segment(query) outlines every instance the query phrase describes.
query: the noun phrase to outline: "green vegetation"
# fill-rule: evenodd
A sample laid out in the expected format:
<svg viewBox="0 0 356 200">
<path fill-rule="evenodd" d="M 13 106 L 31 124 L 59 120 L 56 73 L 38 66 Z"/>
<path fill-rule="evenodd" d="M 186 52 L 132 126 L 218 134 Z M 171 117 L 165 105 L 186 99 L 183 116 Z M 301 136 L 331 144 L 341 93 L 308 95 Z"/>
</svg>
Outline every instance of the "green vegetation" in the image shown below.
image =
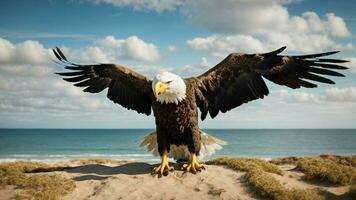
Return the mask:
<svg viewBox="0 0 356 200">
<path fill-rule="evenodd" d="M 73 180 L 65 178 L 61 175 L 57 174 L 32 174 L 29 172 L 42 171 L 52 171 L 57 168 L 55 168 L 49 165 L 41 163 L 33 162 L 17 161 L 19 162 L 0 164 L 0 187 L 3 187 L 7 185 L 12 185 L 19 189 L 23 189 L 20 193 L 15 196 L 15 199 L 26 199 L 49 200 L 54 200 L 58 199 L 72 191 L 75 187 Z"/>
<path fill-rule="evenodd" d="M 247 180 L 249 184 L 253 186 L 261 196 L 272 199 L 277 200 L 323 200 L 324 198 L 312 190 L 304 190 L 290 189 L 286 188 L 277 180 L 271 175 L 268 173 L 274 173 L 279 175 L 283 175 L 283 172 L 274 164 L 259 159 L 243 158 L 235 158 L 223 157 L 206 162 L 206 164 L 225 165 L 235 170 L 245 171 Z"/>
</svg>

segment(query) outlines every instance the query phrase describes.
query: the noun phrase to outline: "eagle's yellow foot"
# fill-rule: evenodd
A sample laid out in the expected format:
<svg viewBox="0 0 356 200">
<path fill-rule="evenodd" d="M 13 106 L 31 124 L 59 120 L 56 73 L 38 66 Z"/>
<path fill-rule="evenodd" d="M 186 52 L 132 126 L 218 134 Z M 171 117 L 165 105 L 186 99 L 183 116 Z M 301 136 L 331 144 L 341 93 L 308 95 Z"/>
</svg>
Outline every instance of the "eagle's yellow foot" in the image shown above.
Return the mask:
<svg viewBox="0 0 356 200">
<path fill-rule="evenodd" d="M 159 176 L 166 175 L 164 176 L 168 175 L 169 170 L 170 171 L 173 171 L 174 169 L 173 167 L 169 166 L 168 160 L 167 158 L 167 154 L 165 153 L 163 153 L 162 158 L 161 164 L 153 169 L 152 174 L 158 174 Z"/>
<path fill-rule="evenodd" d="M 197 158 L 195 153 L 191 153 L 191 162 L 189 164 L 185 164 L 182 166 L 182 170 L 185 170 L 187 172 L 191 172 L 195 174 L 197 171 L 201 171 L 202 169 L 206 169 L 205 168 L 202 164 L 198 163 Z"/>
</svg>

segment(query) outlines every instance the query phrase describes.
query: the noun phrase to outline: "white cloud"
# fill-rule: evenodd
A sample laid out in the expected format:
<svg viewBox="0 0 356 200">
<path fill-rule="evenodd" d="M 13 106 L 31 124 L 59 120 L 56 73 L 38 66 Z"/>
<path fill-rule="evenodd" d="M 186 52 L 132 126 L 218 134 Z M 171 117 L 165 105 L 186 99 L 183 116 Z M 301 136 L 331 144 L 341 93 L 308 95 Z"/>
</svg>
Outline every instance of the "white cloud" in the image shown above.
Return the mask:
<svg viewBox="0 0 356 200">
<path fill-rule="evenodd" d="M 177 51 L 177 47 L 174 45 L 169 45 L 167 48 L 168 51 L 172 53 L 176 52 Z"/>
<path fill-rule="evenodd" d="M 6 73 L 10 75 L 29 76 L 36 77 L 40 77 L 46 75 L 48 75 L 53 72 L 53 67 L 40 65 L 30 65 L 26 64 L 22 65 L 15 65 L 1 64 L 0 68 L 0 72 L 5 74 Z"/>
<path fill-rule="evenodd" d="M 10 78 L 2 77 L 1 85 L 0 106 L 2 113 L 20 112 L 27 113 L 37 113 L 48 112 L 48 111 L 60 113 L 73 112 L 77 112 L 83 110 L 90 112 L 100 109 L 108 109 L 106 101 L 102 101 L 97 97 L 89 97 L 90 95 L 83 93 L 80 88 L 73 87 L 71 84 L 65 82 L 58 77 L 54 78 L 54 76 L 45 76 L 35 79 L 32 77 Z"/>
<path fill-rule="evenodd" d="M 301 32 L 305 33 L 326 32 L 335 37 L 348 37 L 351 35 L 346 26 L 346 24 L 342 18 L 332 13 L 327 13 L 324 19 L 320 19 L 316 13 L 312 12 L 306 12 L 299 16 L 291 16 L 284 4 L 292 2 L 288 2 L 279 0 L 266 0 L 262 1 L 254 0 L 224 0 L 220 1 L 210 0 L 196 0 L 194 1 L 188 1 L 184 7 L 185 9 L 184 14 L 193 22 L 215 33 L 236 33 L 279 32 Z"/>
<path fill-rule="evenodd" d="M 187 45 L 192 49 L 197 51 L 201 51 L 210 53 L 215 56 L 220 57 L 225 56 L 229 53 L 234 52 L 260 52 L 264 50 L 263 43 L 259 40 L 249 35 L 236 35 L 228 36 L 215 35 L 204 38 L 198 37 L 187 41 Z"/>
<path fill-rule="evenodd" d="M 308 11 L 303 13 L 299 16 L 290 15 L 284 4 L 289 2 L 277 0 L 255 1 L 240 0 L 232 1 L 228 0 L 222 1 L 209 1 L 197 0 L 186 4 L 187 8 L 185 15 L 196 24 L 213 32 L 212 36 L 194 38 L 187 41 L 187 45 L 193 50 L 207 52 L 215 56 L 222 57 L 232 52 L 260 52 L 273 50 L 281 46 L 287 46 L 288 50 L 306 53 L 310 53 L 324 51 L 328 49 L 339 50 L 351 50 L 355 48 L 351 42 L 345 44 L 337 42 L 336 38 L 341 38 L 350 37 L 351 35 L 343 19 L 333 13 L 328 13 L 321 18 L 317 13 Z"/>
<path fill-rule="evenodd" d="M 290 102 L 305 103 L 321 103 L 325 102 L 336 103 L 356 103 L 356 87 L 347 87 L 343 88 L 331 87 L 317 93 L 299 92 L 291 92 L 286 90 L 282 90 L 279 92 L 279 96 L 283 99 L 285 99 Z"/>
<path fill-rule="evenodd" d="M 345 57 L 344 59 L 350 62 L 345 63 L 345 67 L 346 66 L 352 71 L 350 72 L 356 73 L 356 57 Z"/>
<path fill-rule="evenodd" d="M 200 64 L 200 65 L 204 67 L 207 67 L 211 66 L 206 57 L 202 57 Z"/>
<path fill-rule="evenodd" d="M 220 58 L 224 57 L 233 52 L 256 53 L 271 51 L 283 46 L 287 46 L 287 51 L 292 51 L 306 53 L 312 53 L 324 51 L 327 49 L 342 50 L 351 50 L 354 48 L 352 44 L 336 44 L 331 38 L 326 35 L 318 34 L 296 34 L 274 33 L 266 33 L 266 34 L 255 36 L 240 34 L 224 36 L 226 35 L 214 35 L 203 38 L 204 37 L 198 37 L 187 41 L 187 46 L 193 50 L 207 53 Z"/>
<path fill-rule="evenodd" d="M 86 0 L 96 3 L 100 3 L 111 4 L 118 7 L 125 7 L 129 6 L 133 8 L 135 10 L 153 10 L 157 12 L 161 12 L 165 10 L 173 10 L 177 7 L 182 5 L 185 1 L 186 0 Z"/>
<path fill-rule="evenodd" d="M 326 15 L 328 20 L 326 26 L 326 27 L 331 34 L 332 36 L 339 37 L 347 37 L 351 36 L 351 34 L 348 29 L 347 30 L 346 24 L 342 18 L 338 16 L 334 16 L 336 15 L 333 13 L 327 13 Z"/>
<path fill-rule="evenodd" d="M 183 11 L 189 20 L 213 32 L 252 32 L 269 29 L 270 30 L 280 29 L 281 25 L 286 23 L 288 19 L 288 12 L 286 8 L 279 4 L 282 2 L 278 0 L 267 0 L 263 1 L 253 0 L 227 0 L 223 1 L 205 0 L 196 0 L 194 1 L 190 1 L 185 6 L 185 11 Z"/>
<path fill-rule="evenodd" d="M 28 40 L 21 43 L 14 44 L 7 40 L 0 37 L 0 64 L 47 64 L 51 62 L 48 55 L 49 55 L 49 51 L 43 47 L 44 46 L 37 41 L 29 40 Z"/>
<path fill-rule="evenodd" d="M 356 87 L 340 88 L 336 88 L 332 87 L 334 88 L 329 88 L 324 91 L 324 99 L 327 99 L 328 101 L 339 102 L 356 102 Z"/>
<path fill-rule="evenodd" d="M 202 57 L 200 61 L 201 62 L 199 62 L 192 64 L 188 64 L 178 68 L 175 68 L 173 72 L 181 76 L 186 78 L 200 75 L 208 70 L 213 67 L 208 61 L 208 59 L 204 57 Z"/>
<path fill-rule="evenodd" d="M 323 16 L 319 16 L 317 13 L 309 11 L 305 12 L 300 15 L 291 15 L 288 11 L 286 4 L 300 2 L 300 0 L 224 0 L 220 1 L 210 0 L 200 0 L 190 1 L 182 0 L 176 1 L 146 0 L 142 1 L 136 0 L 93 0 L 97 3 L 106 3 L 118 6 L 128 6 L 138 10 L 151 10 L 160 12 L 166 10 L 172 10 L 179 7 L 181 14 L 186 17 L 189 22 L 199 26 L 212 32 L 211 36 L 194 38 L 187 41 L 188 46 L 194 50 L 207 52 L 218 57 L 222 57 L 229 53 L 238 51 L 243 52 L 259 52 L 272 50 L 282 46 L 288 46 L 288 51 L 295 51 L 305 53 L 310 53 L 322 51 L 327 49 L 340 50 L 353 50 L 354 47 L 352 43 L 343 44 L 336 41 L 337 38 L 343 38 L 352 36 L 344 20 L 333 13 L 327 13 Z M 170 52 L 176 51 L 174 47 L 167 47 Z"/>
<path fill-rule="evenodd" d="M 0 37 L 0 118 L 16 122 L 24 121 L 39 120 L 44 117 L 50 118 L 62 116 L 62 120 L 77 117 L 88 120 L 90 116 L 95 117 L 99 113 L 105 113 L 105 117 L 109 115 L 114 116 L 119 111 L 122 117 L 126 117 L 130 112 L 132 116 L 136 116 L 136 113 L 127 110 L 118 105 L 114 104 L 107 99 L 105 90 L 100 94 L 94 94 L 84 93 L 81 88 L 74 87 L 72 84 L 64 81 L 52 72 L 56 71 L 60 71 L 50 58 L 55 59 L 51 49 L 47 49 L 40 42 L 29 40 L 17 43 L 13 43 Z M 155 45 L 146 42 L 135 36 L 130 37 L 126 39 L 117 39 L 111 35 L 98 41 L 92 45 L 80 49 L 64 47 L 61 47 L 67 57 L 75 62 L 93 63 L 114 61 L 126 59 L 128 61 L 153 61 L 159 58 L 159 53 Z M 148 68 L 137 65 L 133 70 L 150 72 L 159 69 L 154 67 Z"/>
<path fill-rule="evenodd" d="M 90 47 L 85 47 L 81 49 L 75 49 L 64 47 L 60 48 L 67 57 L 69 59 L 73 61 L 74 62 L 79 62 L 77 61 L 84 62 L 96 63 L 101 62 L 112 62 L 118 58 L 110 56 L 110 52 L 104 50 L 97 46 L 88 46 Z M 57 59 L 52 54 L 53 59 Z"/>
<path fill-rule="evenodd" d="M 147 43 L 141 39 L 136 36 L 129 37 L 125 40 L 117 39 L 113 36 L 108 36 L 103 39 L 99 40 L 97 43 L 100 49 L 107 54 L 107 57 L 114 58 L 118 58 L 122 57 L 134 60 L 149 61 L 157 61 L 160 57 L 159 51 L 155 45 L 151 43 Z"/>
<path fill-rule="evenodd" d="M 132 36 L 125 39 L 117 39 L 113 36 L 108 36 L 99 40 L 91 46 L 86 47 L 82 49 L 72 49 L 65 47 L 61 47 L 62 49 L 68 56 L 77 60 L 93 62 L 111 62 L 124 59 L 135 61 L 156 61 L 160 59 L 159 49 L 153 43 L 148 43 L 136 36 Z M 39 41 L 28 40 L 14 44 L 7 40 L 0 37 L 0 65 L 0 71 L 5 65 L 47 65 L 52 63 L 51 58 L 54 58 L 52 51 L 53 50 L 45 48 Z M 6 68 L 11 71 L 8 66 Z M 15 69 L 11 70 L 15 72 Z"/>
<path fill-rule="evenodd" d="M 154 78 L 154 76 L 163 71 L 172 71 L 173 73 L 173 69 L 172 68 L 162 67 L 164 66 L 151 65 L 140 64 L 130 67 L 133 70 L 152 79 Z"/>
</svg>

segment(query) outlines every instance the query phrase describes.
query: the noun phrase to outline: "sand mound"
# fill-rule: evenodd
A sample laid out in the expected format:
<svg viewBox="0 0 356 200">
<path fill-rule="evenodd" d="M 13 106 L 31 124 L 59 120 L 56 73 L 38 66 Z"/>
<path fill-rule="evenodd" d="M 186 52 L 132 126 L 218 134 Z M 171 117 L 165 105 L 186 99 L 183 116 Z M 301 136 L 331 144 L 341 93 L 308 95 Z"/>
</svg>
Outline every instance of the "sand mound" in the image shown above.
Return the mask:
<svg viewBox="0 0 356 200">
<path fill-rule="evenodd" d="M 231 170 L 221 166 L 206 166 L 207 170 L 197 174 L 185 173 L 181 171 L 177 170 L 167 176 L 159 178 L 157 176 L 153 177 L 150 173 L 153 166 L 145 163 L 129 163 L 119 166 L 87 165 L 71 169 L 64 173 L 76 180 L 77 187 L 72 194 L 68 195 L 65 199 L 144 199 L 254 199 L 247 184 L 242 181 L 244 173 Z"/>
</svg>

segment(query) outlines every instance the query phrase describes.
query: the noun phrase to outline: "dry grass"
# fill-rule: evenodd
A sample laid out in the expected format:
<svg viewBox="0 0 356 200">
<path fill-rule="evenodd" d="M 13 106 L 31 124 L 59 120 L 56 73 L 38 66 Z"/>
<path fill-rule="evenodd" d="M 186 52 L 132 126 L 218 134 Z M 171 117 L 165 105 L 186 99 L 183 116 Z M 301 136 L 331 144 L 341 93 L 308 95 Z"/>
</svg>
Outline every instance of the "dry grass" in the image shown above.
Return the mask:
<svg viewBox="0 0 356 200">
<path fill-rule="evenodd" d="M 356 155 L 350 156 L 346 156 L 330 155 L 320 155 L 320 158 L 327 159 L 342 165 L 353 167 L 355 168 L 356 166 Z"/>
<path fill-rule="evenodd" d="M 356 156 L 348 156 L 330 155 L 319 155 L 321 156 L 307 157 L 295 157 L 295 156 L 280 158 L 274 159 L 270 161 L 271 163 L 279 165 L 287 164 L 291 164 L 296 165 L 300 159 L 307 158 L 320 158 L 325 160 L 329 160 L 338 164 L 346 166 L 355 167 L 356 167 Z"/>
<path fill-rule="evenodd" d="M 279 181 L 274 178 L 269 174 L 261 170 L 253 170 L 246 174 L 248 175 L 247 176 L 248 182 L 256 188 L 259 192 L 261 196 L 276 200 L 324 200 L 324 197 L 323 197 L 318 194 L 313 190 L 291 189 L 285 188 Z"/>
<path fill-rule="evenodd" d="M 261 169 L 264 171 L 281 175 L 283 175 L 283 172 L 278 166 L 260 159 L 250 158 L 236 158 L 226 157 L 223 157 L 209 161 L 206 162 L 206 164 L 222 165 L 226 165 L 230 167 L 231 168 L 242 171 L 249 171 L 252 169 Z"/>
<path fill-rule="evenodd" d="M 30 176 L 23 181 L 19 186 L 26 190 L 17 195 L 17 199 L 28 199 L 49 200 L 56 200 L 67 194 L 75 188 L 75 185 L 73 181 L 62 176 L 57 174 L 50 174 L 52 175 L 44 174 L 34 175 Z"/>
<path fill-rule="evenodd" d="M 290 156 L 290 157 L 277 158 L 270 161 L 268 162 L 278 165 L 283 165 L 287 164 L 296 165 L 297 161 L 298 162 L 301 157 Z"/>
<path fill-rule="evenodd" d="M 356 177 L 356 171 L 353 167 L 343 164 L 339 164 L 339 162 L 332 159 L 319 157 L 315 157 L 313 158 L 309 157 L 307 158 L 301 158 L 297 163 L 297 168 L 303 170 L 305 174 L 305 178 L 310 179 L 325 181 L 335 184 L 347 185 L 351 184 L 354 177 Z"/>
<path fill-rule="evenodd" d="M 248 171 L 247 172 L 247 176 L 246 176 L 249 183 L 258 191 L 261 196 L 277 200 L 282 199 L 288 195 L 288 190 L 280 184 L 280 182 L 267 173 L 260 169 L 252 169 Z"/>
<path fill-rule="evenodd" d="M 9 163 L 5 163 L 0 165 L 0 186 L 11 185 L 17 185 L 21 184 L 22 181 L 26 179 L 26 175 L 25 173 L 32 171 L 39 168 L 47 168 L 51 166 L 42 163 L 23 161 L 16 161 L 18 162 Z"/>
<path fill-rule="evenodd" d="M 298 200 L 324 200 L 325 198 L 317 193 L 315 190 L 311 190 L 305 189 L 306 190 L 298 189 L 293 189 L 289 190 L 289 199 Z"/>
<path fill-rule="evenodd" d="M 356 184 L 355 182 L 350 188 L 350 189 L 349 193 L 352 198 L 355 199 L 356 199 Z M 354 181 L 356 182 L 356 180 Z"/>
<path fill-rule="evenodd" d="M 349 156 L 327 155 L 322 155 L 315 157 L 291 157 L 281 158 L 275 159 L 269 162 L 277 165 L 288 164 L 296 165 L 298 169 L 302 170 L 305 174 L 306 179 L 323 181 L 328 183 L 344 185 L 348 185 L 352 184 L 352 180 L 356 180 L 356 156 Z"/>
<path fill-rule="evenodd" d="M 66 194 L 73 190 L 75 187 L 73 180 L 64 177 L 58 174 L 29 174 L 29 172 L 46 170 L 51 171 L 55 167 L 41 163 L 33 162 L 17 161 L 19 162 L 0 164 L 0 187 L 3 187 L 7 185 L 12 185 L 21 190 L 21 192 L 15 196 L 15 199 L 27 199 L 50 200 L 54 200 L 59 199 Z"/>
<path fill-rule="evenodd" d="M 275 165 L 271 163 L 261 160 L 257 159 L 245 158 L 235 158 L 223 157 L 206 162 L 206 164 L 225 165 L 235 170 L 245 171 L 248 183 L 254 187 L 261 196 L 271 199 L 278 200 L 323 200 L 324 198 L 312 190 L 304 190 L 290 189 L 286 188 L 277 180 L 271 175 L 268 173 L 273 173 L 283 175 L 283 172 Z"/>
</svg>

